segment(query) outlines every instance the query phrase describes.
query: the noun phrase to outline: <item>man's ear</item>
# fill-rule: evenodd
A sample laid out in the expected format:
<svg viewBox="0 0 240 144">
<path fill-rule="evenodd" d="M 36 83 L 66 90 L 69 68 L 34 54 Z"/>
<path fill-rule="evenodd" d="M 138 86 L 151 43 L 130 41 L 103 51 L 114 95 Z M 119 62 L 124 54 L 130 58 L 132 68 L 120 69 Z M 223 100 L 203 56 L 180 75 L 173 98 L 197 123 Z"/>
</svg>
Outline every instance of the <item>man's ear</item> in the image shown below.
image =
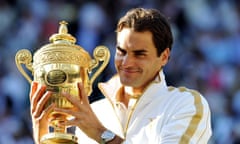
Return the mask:
<svg viewBox="0 0 240 144">
<path fill-rule="evenodd" d="M 168 48 L 166 48 L 161 54 L 160 56 L 161 62 L 162 67 L 166 65 L 170 57 L 170 49 Z"/>
</svg>

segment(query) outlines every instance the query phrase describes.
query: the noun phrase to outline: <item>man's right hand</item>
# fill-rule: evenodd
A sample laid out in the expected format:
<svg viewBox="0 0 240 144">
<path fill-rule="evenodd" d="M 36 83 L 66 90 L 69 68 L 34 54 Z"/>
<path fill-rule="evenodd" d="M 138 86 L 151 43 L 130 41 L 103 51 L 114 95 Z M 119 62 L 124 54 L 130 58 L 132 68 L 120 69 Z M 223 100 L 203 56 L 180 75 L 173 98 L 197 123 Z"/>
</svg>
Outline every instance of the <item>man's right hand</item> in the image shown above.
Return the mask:
<svg viewBox="0 0 240 144">
<path fill-rule="evenodd" d="M 32 82 L 31 86 L 31 90 L 29 95 L 30 97 L 30 102 L 31 106 L 30 109 L 32 121 L 33 129 L 33 136 L 36 144 L 39 144 L 40 142 L 40 138 L 45 134 L 48 132 L 48 121 L 49 115 L 53 110 L 55 106 L 54 104 L 51 105 L 46 108 L 45 109 L 45 105 L 51 95 L 51 92 L 47 91 L 46 90 L 46 86 L 40 84 L 36 82 Z"/>
</svg>

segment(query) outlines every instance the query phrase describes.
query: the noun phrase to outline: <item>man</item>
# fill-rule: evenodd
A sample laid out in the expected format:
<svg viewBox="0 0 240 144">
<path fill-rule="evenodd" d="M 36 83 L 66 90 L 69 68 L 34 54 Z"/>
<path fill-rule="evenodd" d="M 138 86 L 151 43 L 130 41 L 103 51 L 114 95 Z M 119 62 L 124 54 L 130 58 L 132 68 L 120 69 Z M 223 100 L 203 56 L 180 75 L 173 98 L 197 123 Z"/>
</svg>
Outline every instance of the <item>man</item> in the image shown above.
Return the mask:
<svg viewBox="0 0 240 144">
<path fill-rule="evenodd" d="M 119 21 L 117 27 L 117 39 L 115 59 L 115 65 L 118 74 L 105 83 L 100 83 L 99 87 L 106 98 L 93 103 L 89 104 L 88 98 L 83 89 L 83 85 L 78 83 L 80 101 L 68 94 L 63 94 L 74 106 L 74 110 L 60 109 L 52 105 L 45 109 L 43 109 L 47 99 L 51 96 L 51 92 L 45 92 L 46 87 L 33 82 L 30 94 L 32 119 L 33 121 L 34 139 L 38 143 L 40 138 L 46 131 L 47 116 L 53 111 L 68 113 L 75 118 L 62 124 L 67 125 L 73 125 L 79 127 L 76 132 L 79 138 L 79 143 L 89 144 L 94 143 L 121 144 L 119 143 L 130 144 L 197 144 L 206 144 L 211 136 L 210 113 L 209 107 L 206 100 L 198 92 L 183 87 L 177 88 L 167 86 L 164 77 L 163 68 L 167 63 L 169 58 L 173 40 L 170 26 L 166 18 L 158 10 L 150 9 L 137 8 L 129 11 Z"/>
</svg>

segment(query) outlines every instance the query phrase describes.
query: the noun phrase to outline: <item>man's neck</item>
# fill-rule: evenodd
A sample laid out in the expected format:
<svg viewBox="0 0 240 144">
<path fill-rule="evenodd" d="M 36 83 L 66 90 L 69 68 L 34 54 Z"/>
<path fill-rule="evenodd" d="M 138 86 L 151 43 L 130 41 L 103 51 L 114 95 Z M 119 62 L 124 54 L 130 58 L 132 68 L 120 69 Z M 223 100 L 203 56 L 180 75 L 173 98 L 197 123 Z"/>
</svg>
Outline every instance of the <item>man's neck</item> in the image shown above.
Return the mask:
<svg viewBox="0 0 240 144">
<path fill-rule="evenodd" d="M 139 89 L 133 89 L 135 88 L 124 86 L 126 87 L 123 87 L 121 94 L 119 96 L 119 101 L 123 103 L 124 103 L 125 106 L 128 107 L 128 105 L 130 98 L 138 99 L 142 94 L 143 91 Z"/>
</svg>

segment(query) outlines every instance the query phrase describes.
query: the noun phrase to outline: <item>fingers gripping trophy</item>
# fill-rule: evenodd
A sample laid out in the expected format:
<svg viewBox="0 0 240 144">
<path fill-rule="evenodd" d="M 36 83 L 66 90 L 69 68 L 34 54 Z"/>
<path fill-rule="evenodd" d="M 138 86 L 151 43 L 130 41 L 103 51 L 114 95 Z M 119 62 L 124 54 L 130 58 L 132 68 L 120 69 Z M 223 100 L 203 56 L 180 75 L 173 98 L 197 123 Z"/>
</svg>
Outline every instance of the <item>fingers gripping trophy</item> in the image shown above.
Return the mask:
<svg viewBox="0 0 240 144">
<path fill-rule="evenodd" d="M 56 107 L 71 109 L 73 106 L 61 93 L 66 92 L 77 98 L 79 93 L 76 82 L 80 82 L 83 83 L 85 92 L 90 95 L 92 91 L 92 85 L 97 76 L 101 73 L 109 62 L 110 54 L 109 50 L 104 46 L 100 46 L 96 47 L 93 53 L 94 60 L 90 56 L 81 46 L 75 44 L 76 40 L 72 35 L 68 34 L 67 22 L 63 21 L 60 24 L 59 30 L 57 34 L 53 34 L 50 38 L 50 43 L 41 47 L 41 48 L 34 53 L 32 62 L 32 55 L 30 51 L 26 49 L 19 50 L 16 55 L 15 59 L 17 67 L 21 73 L 27 80 L 30 84 L 32 80 L 28 73 L 24 70 L 29 70 L 32 74 L 33 80 L 38 82 L 39 84 L 46 85 L 48 91 L 52 91 L 52 94 L 45 107 L 46 107 L 54 103 Z M 73 144 L 77 144 L 77 137 L 73 134 L 67 131 L 68 127 L 63 126 L 62 127 L 60 123 L 65 121 L 71 117 L 70 115 L 54 112 L 52 112 L 49 117 L 50 121 L 48 124 L 49 130 L 41 139 L 41 144 L 60 144 L 64 143 Z M 90 76 L 91 71 L 95 69 L 97 68 L 94 73 Z M 26 69 L 22 68 L 24 64 Z"/>
</svg>

